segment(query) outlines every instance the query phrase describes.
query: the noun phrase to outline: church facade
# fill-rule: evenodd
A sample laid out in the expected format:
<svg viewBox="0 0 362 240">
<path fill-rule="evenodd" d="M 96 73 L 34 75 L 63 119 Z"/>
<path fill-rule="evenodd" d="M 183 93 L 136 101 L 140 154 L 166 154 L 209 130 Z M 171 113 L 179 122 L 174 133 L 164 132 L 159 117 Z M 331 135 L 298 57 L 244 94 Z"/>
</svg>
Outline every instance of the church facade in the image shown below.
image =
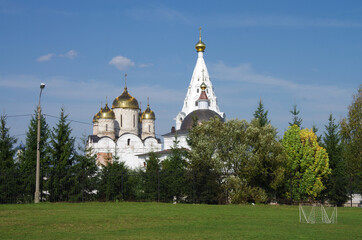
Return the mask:
<svg viewBox="0 0 362 240">
<path fill-rule="evenodd" d="M 144 160 L 137 155 L 153 152 L 161 151 L 161 141 L 155 137 L 155 114 L 150 108 L 148 103 L 146 110 L 141 112 L 137 99 L 130 95 L 126 86 L 125 87 L 123 93 L 114 99 L 111 110 L 107 104 L 93 117 L 93 134 L 88 137 L 88 147 L 92 149 L 93 153 L 97 155 L 97 163 L 104 165 L 115 160 L 124 162 L 129 167 L 133 169 L 144 166 Z"/>
</svg>

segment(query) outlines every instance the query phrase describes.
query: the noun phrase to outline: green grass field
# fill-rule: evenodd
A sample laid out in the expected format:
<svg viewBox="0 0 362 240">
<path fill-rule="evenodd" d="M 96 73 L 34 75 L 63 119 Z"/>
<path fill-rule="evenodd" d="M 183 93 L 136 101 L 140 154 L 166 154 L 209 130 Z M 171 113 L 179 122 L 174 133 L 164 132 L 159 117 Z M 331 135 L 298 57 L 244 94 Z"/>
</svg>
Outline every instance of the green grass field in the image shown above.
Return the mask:
<svg viewBox="0 0 362 240">
<path fill-rule="evenodd" d="M 153 203 L 96 203 L 51 203 L 12 205 L 0 205 L 0 239 L 362 239 L 362 209 L 352 208 L 338 208 L 338 224 L 307 224 L 299 223 L 298 206 L 236 205 L 197 205 Z"/>
</svg>

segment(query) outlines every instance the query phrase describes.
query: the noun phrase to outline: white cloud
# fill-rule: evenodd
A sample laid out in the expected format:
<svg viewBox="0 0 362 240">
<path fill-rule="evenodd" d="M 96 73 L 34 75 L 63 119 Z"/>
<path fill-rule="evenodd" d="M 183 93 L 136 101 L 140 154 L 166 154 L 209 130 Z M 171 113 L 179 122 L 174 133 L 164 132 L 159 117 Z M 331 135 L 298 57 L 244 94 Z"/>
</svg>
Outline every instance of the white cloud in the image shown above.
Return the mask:
<svg viewBox="0 0 362 240">
<path fill-rule="evenodd" d="M 261 74 L 255 72 L 250 64 L 241 64 L 235 67 L 228 66 L 221 62 L 210 65 L 214 73 L 214 77 L 221 79 L 219 80 L 235 81 L 244 82 L 256 85 L 275 87 L 281 88 L 285 90 L 290 91 L 297 96 L 302 97 L 310 99 L 318 99 L 325 94 L 329 98 L 333 98 L 347 96 L 354 90 L 347 88 L 342 88 L 338 86 L 328 85 L 306 84 L 301 84 L 267 75 Z"/>
<path fill-rule="evenodd" d="M 345 116 L 348 110 L 348 106 L 351 101 L 351 97 L 355 90 L 349 86 L 341 84 L 337 85 L 324 85 L 316 83 L 310 84 L 295 82 L 265 74 L 255 71 L 250 64 L 242 64 L 235 66 L 228 66 L 221 62 L 214 64 L 210 64 L 211 74 L 219 101 L 221 110 L 226 112 L 227 116 L 251 119 L 253 111 L 256 109 L 258 100 L 262 98 L 269 112 L 272 122 L 281 132 L 286 129 L 291 118 L 289 112 L 294 104 L 297 104 L 303 119 L 302 127 L 311 127 L 313 123 L 322 131 L 330 113 L 337 119 L 341 116 Z"/>
<path fill-rule="evenodd" d="M 362 28 L 362 23 L 357 21 L 347 20 L 330 19 L 322 18 L 308 18 L 297 16 L 293 16 L 283 15 L 279 16 L 275 15 L 230 15 L 217 18 L 215 19 L 222 19 L 221 21 L 214 22 L 214 19 L 210 19 L 212 23 L 218 25 L 234 27 L 307 27 L 330 28 Z"/>
<path fill-rule="evenodd" d="M 37 59 L 38 62 L 42 62 L 49 61 L 56 55 L 53 53 L 49 53 L 49 54 L 41 56 L 38 58 Z"/>
<path fill-rule="evenodd" d="M 191 24 L 195 23 L 189 18 L 191 17 L 186 16 L 182 13 L 174 9 L 168 7 L 162 6 L 156 6 L 158 7 L 138 8 L 128 9 L 127 13 L 131 16 L 130 17 L 136 20 L 143 21 L 175 21 L 175 22 L 179 21 L 187 24 Z"/>
<path fill-rule="evenodd" d="M 295 88 L 299 86 L 292 82 L 266 75 L 255 73 L 250 64 L 241 64 L 235 67 L 226 66 L 224 63 L 220 62 L 216 64 L 212 64 L 212 68 L 215 74 L 215 77 L 225 80 L 239 81 L 257 84 L 264 84 L 277 86 L 289 88 Z"/>
<path fill-rule="evenodd" d="M 57 55 L 53 53 L 50 53 L 46 55 L 40 56 L 37 60 L 38 62 L 42 62 L 49 61 L 54 57 L 58 56 L 60 57 L 64 57 L 69 59 L 73 59 L 77 57 L 78 55 L 78 54 L 75 50 L 71 50 L 66 53 L 64 54 L 59 54 Z"/>
<path fill-rule="evenodd" d="M 27 90 L 39 87 L 41 80 L 36 77 L 27 75 L 4 76 L 2 76 L 0 75 L 0 87 L 8 88 L 25 89 Z"/>
<path fill-rule="evenodd" d="M 71 50 L 66 53 L 64 54 L 59 54 L 59 56 L 64 57 L 71 59 L 73 59 L 78 56 L 78 54 L 75 50 Z"/>
<path fill-rule="evenodd" d="M 117 57 L 113 57 L 109 64 L 113 65 L 119 69 L 120 70 L 125 70 L 131 67 L 135 66 L 135 63 L 129 59 L 125 57 L 121 56 L 115 56 Z"/>
<path fill-rule="evenodd" d="M 153 64 L 151 63 L 144 63 L 137 65 L 141 68 L 145 68 L 153 66 Z"/>
</svg>

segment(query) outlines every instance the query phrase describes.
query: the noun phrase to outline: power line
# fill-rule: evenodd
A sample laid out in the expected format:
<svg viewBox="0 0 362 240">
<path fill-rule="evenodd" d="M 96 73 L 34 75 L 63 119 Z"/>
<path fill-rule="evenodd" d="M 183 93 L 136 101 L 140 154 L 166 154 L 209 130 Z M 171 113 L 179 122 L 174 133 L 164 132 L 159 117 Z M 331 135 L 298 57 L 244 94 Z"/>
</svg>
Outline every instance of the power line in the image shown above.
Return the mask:
<svg viewBox="0 0 362 240">
<path fill-rule="evenodd" d="M 72 122 L 81 123 L 79 124 L 93 125 L 93 124 L 88 123 L 76 120 L 68 119 L 67 120 L 67 121 Z M 60 117 L 55 116 L 47 114 L 43 114 L 46 116 L 55 118 L 60 119 Z"/>
<path fill-rule="evenodd" d="M 31 116 L 34 114 L 21 114 L 19 115 L 6 115 L 7 118 L 18 117 Z"/>
</svg>

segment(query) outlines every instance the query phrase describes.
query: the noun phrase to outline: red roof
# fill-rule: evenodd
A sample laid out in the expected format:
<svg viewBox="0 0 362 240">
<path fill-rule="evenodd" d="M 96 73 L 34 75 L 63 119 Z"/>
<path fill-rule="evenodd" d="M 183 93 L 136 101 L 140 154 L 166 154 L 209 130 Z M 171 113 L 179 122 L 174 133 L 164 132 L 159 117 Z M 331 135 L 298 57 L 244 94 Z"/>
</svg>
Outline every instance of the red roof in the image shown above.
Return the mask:
<svg viewBox="0 0 362 240">
<path fill-rule="evenodd" d="M 200 95 L 199 100 L 208 100 L 208 98 L 205 92 L 206 91 L 202 91 Z"/>
</svg>

